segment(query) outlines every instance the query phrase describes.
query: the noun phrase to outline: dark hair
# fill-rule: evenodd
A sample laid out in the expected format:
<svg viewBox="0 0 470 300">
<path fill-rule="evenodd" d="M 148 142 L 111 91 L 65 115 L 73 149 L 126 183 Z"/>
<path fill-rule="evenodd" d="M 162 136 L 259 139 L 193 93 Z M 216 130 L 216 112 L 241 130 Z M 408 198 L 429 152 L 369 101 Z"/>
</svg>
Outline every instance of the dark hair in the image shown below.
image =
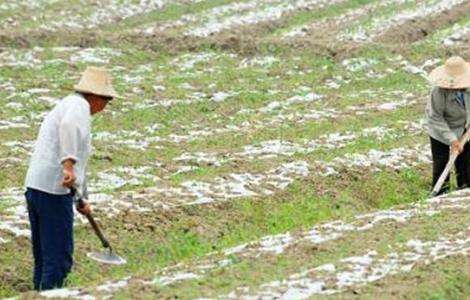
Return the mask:
<svg viewBox="0 0 470 300">
<path fill-rule="evenodd" d="M 76 92 L 80 94 L 85 98 L 88 98 L 86 97 L 92 95 L 99 96 L 101 98 L 106 101 L 110 101 L 114 98 L 109 96 L 104 96 L 91 93 L 88 93 L 76 91 Z"/>
</svg>

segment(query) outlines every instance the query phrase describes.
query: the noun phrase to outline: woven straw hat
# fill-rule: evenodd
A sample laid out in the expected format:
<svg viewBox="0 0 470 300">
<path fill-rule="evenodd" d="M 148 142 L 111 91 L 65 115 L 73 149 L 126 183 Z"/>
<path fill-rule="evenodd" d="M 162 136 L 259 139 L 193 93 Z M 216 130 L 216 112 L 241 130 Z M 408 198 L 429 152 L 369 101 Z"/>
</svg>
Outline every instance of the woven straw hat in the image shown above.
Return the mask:
<svg viewBox="0 0 470 300">
<path fill-rule="evenodd" d="M 443 88 L 454 89 L 461 89 L 470 88 L 470 63 L 466 62 L 463 58 L 456 56 L 448 59 L 443 66 L 438 67 L 431 72 L 429 76 L 429 80 L 435 85 Z"/>
<path fill-rule="evenodd" d="M 81 78 L 78 84 L 74 86 L 74 89 L 79 92 L 95 94 L 96 95 L 115 98 L 119 96 L 112 86 L 111 79 L 108 73 L 105 69 L 97 67 L 87 67 L 83 73 Z"/>
</svg>

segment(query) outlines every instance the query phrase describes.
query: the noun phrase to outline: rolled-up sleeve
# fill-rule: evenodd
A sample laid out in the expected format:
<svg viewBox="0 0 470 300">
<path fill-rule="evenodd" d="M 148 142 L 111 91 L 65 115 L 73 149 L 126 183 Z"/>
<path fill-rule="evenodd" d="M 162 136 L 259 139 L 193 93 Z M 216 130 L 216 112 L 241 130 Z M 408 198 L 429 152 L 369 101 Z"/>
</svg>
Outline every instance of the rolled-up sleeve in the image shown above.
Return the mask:
<svg viewBox="0 0 470 300">
<path fill-rule="evenodd" d="M 444 95 L 441 94 L 438 88 L 434 88 L 431 95 L 427 108 L 427 112 L 429 131 L 437 133 L 441 137 L 449 144 L 458 139 L 455 133 L 451 129 L 446 121 L 444 117 L 445 105 L 445 100 Z"/>
</svg>

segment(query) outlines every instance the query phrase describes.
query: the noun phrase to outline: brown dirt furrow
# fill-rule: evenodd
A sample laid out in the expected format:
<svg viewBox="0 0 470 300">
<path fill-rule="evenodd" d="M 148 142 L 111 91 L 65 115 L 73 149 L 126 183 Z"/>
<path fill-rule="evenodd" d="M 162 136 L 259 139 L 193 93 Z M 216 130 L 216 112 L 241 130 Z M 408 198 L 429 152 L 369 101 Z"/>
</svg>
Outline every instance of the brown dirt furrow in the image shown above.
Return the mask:
<svg viewBox="0 0 470 300">
<path fill-rule="evenodd" d="M 263 212 L 263 217 L 267 219 L 270 215 L 269 207 L 273 207 L 281 203 L 290 201 L 288 189 L 269 197 L 258 197 L 233 201 L 207 203 L 203 205 L 196 205 L 173 207 L 170 210 L 156 207 L 147 212 L 142 213 L 125 210 L 110 219 L 99 213 L 99 207 L 96 207 L 97 214 L 105 224 L 109 226 L 109 231 L 117 235 L 122 230 L 135 233 L 163 233 L 178 228 L 182 228 L 192 234 L 202 236 L 208 240 L 218 239 L 229 230 L 226 226 L 235 220 L 240 223 L 251 223 L 257 212 Z M 371 173 L 359 174 L 345 170 L 342 176 L 336 179 L 334 188 L 328 188 L 328 179 L 320 180 L 315 177 L 309 177 L 301 180 L 302 194 L 329 198 L 331 210 L 336 213 L 343 210 L 362 212 L 364 209 L 368 210 L 380 204 L 376 201 L 381 198 L 386 192 L 381 189 L 380 185 L 362 185 L 361 182 L 371 182 L 375 174 Z M 344 195 L 344 190 L 349 188 L 351 193 L 362 199 L 362 205 L 358 207 L 352 206 L 352 202 L 341 200 Z M 240 213 L 240 206 L 244 203 L 260 209 L 255 213 Z M 426 173 L 426 166 L 417 167 L 417 172 Z M 400 180 L 398 171 L 396 179 L 397 186 L 404 184 Z M 165 199 L 154 199 L 158 201 L 165 201 Z M 355 183 L 351 184 L 352 175 Z M 209 215 L 215 217 L 209 219 Z"/>
<path fill-rule="evenodd" d="M 457 22 L 462 18 L 468 16 L 470 12 L 470 0 L 464 3 L 454 7 L 453 9 L 445 11 L 435 16 L 428 18 L 424 18 L 411 20 L 399 25 L 392 27 L 376 38 L 376 42 L 387 44 L 393 44 L 399 47 L 403 44 L 409 44 L 421 40 L 439 29 L 450 25 Z"/>
<path fill-rule="evenodd" d="M 110 32 L 98 29 L 92 30 L 39 31 L 19 32 L 14 31 L 0 32 L 0 44 L 18 48 L 25 48 L 49 44 L 56 44 L 59 46 L 68 46 L 91 47 L 99 45 L 107 45 L 111 47 L 120 47 L 124 44 L 130 44 L 139 46 L 143 49 L 174 54 L 180 52 L 195 51 L 207 49 L 207 48 L 225 50 L 242 54 L 252 54 L 283 44 L 276 41 L 265 41 L 265 37 L 278 28 L 286 25 L 291 16 L 300 12 L 301 10 L 293 12 L 287 13 L 279 20 L 262 22 L 252 26 L 248 25 L 222 31 L 205 38 L 190 36 L 168 32 L 160 32 L 150 35 L 146 35 L 133 31 L 119 32 Z M 318 54 L 325 55 L 331 54 L 324 47 L 318 49 Z"/>
<path fill-rule="evenodd" d="M 9 32 L 0 33 L 0 44 L 7 46 L 23 48 L 45 44 L 56 44 L 62 46 L 70 46 L 91 47 L 99 45 L 108 45 L 112 47 L 118 47 L 124 44 L 130 44 L 139 46 L 143 49 L 159 52 L 165 52 L 174 54 L 179 52 L 196 51 L 210 48 L 234 52 L 244 55 L 252 55 L 258 52 L 285 48 L 287 46 L 293 51 L 300 49 L 309 49 L 314 53 L 340 59 L 351 57 L 370 45 L 351 42 L 337 42 L 334 34 L 338 29 L 338 23 L 325 22 L 318 30 L 312 30 L 306 37 L 286 40 L 279 38 L 265 38 L 277 29 L 286 25 L 291 16 L 297 12 L 293 12 L 278 20 L 259 23 L 254 26 L 242 26 L 215 34 L 205 38 L 178 35 L 162 32 L 150 36 L 134 33 L 114 33 L 101 30 L 87 31 L 60 31 L 56 32 L 38 31 L 32 31 L 27 33 Z M 411 44 L 428 36 L 439 29 L 452 24 L 467 16 L 470 9 L 470 0 L 450 10 L 429 18 L 417 19 L 392 27 L 375 39 L 375 43 L 381 44 L 394 52 L 405 54 L 409 51 Z M 447 47 L 446 54 L 462 53 L 462 47 Z"/>
<path fill-rule="evenodd" d="M 374 41 L 374 45 L 380 45 L 395 53 L 405 55 L 411 51 L 412 44 L 421 40 L 441 29 L 451 25 L 468 16 L 470 9 L 470 1 L 469 1 L 435 16 L 428 18 L 414 19 L 400 25 L 394 26 L 378 36 Z M 283 40 L 270 40 L 269 43 L 274 45 L 287 46 L 292 49 L 309 49 L 322 55 L 327 55 L 339 59 L 343 59 L 352 57 L 370 45 L 369 43 L 359 43 L 343 41 L 339 42 L 334 38 L 339 30 L 348 24 L 342 23 L 339 27 L 337 22 L 326 22 L 317 30 L 310 30 L 306 36 L 299 38 Z M 454 47 L 442 47 L 443 56 L 459 55 L 467 57 L 470 52 L 470 47 L 463 43 Z"/>
</svg>

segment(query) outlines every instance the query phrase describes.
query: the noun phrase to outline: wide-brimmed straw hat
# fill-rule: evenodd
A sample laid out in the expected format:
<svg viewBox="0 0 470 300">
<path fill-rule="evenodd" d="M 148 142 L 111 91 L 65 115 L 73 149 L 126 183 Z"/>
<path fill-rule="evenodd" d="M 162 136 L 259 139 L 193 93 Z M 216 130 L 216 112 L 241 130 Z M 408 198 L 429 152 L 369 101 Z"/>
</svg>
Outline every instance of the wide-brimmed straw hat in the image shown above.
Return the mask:
<svg viewBox="0 0 470 300">
<path fill-rule="evenodd" d="M 93 94 L 101 96 L 116 98 L 118 95 L 114 89 L 111 82 L 111 78 L 107 71 L 103 68 L 95 67 L 87 67 L 83 73 L 81 78 L 78 84 L 74 86 L 74 89 L 79 92 Z"/>
<path fill-rule="evenodd" d="M 435 85 L 443 88 L 454 89 L 465 89 L 470 87 L 470 63 L 466 62 L 462 57 L 456 56 L 448 59 L 443 66 L 438 67 L 431 72 L 429 76 L 429 80 Z"/>
</svg>

